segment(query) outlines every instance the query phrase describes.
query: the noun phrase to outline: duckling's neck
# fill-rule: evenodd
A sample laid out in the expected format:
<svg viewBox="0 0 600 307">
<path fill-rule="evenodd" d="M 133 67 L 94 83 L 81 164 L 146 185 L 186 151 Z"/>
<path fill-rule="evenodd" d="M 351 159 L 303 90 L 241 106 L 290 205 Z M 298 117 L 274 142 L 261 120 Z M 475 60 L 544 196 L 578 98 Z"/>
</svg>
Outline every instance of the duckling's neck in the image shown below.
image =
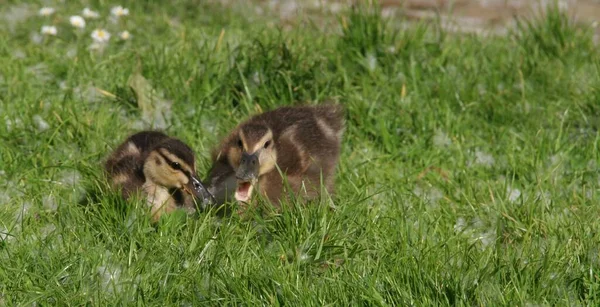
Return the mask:
<svg viewBox="0 0 600 307">
<path fill-rule="evenodd" d="M 152 182 L 147 180 L 144 184 L 143 187 L 144 192 L 148 195 L 147 198 L 147 204 L 151 209 L 153 217 L 157 211 L 161 211 L 168 212 L 172 211 L 176 209 L 176 205 L 168 189 L 162 186 L 157 185 Z"/>
</svg>

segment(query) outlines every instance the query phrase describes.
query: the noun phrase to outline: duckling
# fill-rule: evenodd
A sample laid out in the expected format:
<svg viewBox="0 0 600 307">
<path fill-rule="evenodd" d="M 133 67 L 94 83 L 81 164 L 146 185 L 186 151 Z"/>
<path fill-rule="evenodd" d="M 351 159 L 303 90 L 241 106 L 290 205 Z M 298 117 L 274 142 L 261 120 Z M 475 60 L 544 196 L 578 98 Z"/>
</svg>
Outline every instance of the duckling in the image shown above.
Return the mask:
<svg viewBox="0 0 600 307">
<path fill-rule="evenodd" d="M 190 147 L 178 139 L 172 138 L 159 131 L 142 131 L 129 136 L 109 157 L 105 163 L 105 170 L 112 186 L 121 190 L 122 196 L 126 199 L 141 191 L 147 203 L 151 208 L 152 219 L 156 222 L 163 213 L 167 213 L 181 207 L 193 213 L 196 200 L 202 207 L 213 201 L 212 196 L 197 178 L 194 154 Z"/>
<path fill-rule="evenodd" d="M 215 198 L 216 204 L 222 204 L 233 199 L 243 203 L 249 202 L 255 189 L 272 203 L 279 207 L 285 192 L 284 175 L 292 192 L 303 199 L 308 200 L 316 198 L 320 194 L 322 182 L 328 193 L 334 193 L 334 176 L 339 158 L 342 138 L 345 128 L 343 117 L 343 106 L 336 104 L 327 104 L 318 106 L 283 107 L 254 116 L 237 126 L 221 143 L 213 152 L 212 158 L 213 162 L 206 181 L 209 191 Z"/>
</svg>

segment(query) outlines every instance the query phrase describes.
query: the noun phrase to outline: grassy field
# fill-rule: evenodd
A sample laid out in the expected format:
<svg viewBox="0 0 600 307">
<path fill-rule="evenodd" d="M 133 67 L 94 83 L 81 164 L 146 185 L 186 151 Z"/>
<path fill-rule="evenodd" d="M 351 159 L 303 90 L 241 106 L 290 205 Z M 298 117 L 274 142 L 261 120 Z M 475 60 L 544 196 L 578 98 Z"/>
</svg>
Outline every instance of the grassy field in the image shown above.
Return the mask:
<svg viewBox="0 0 600 307">
<path fill-rule="evenodd" d="M 436 24 L 405 27 L 383 19 L 366 6 L 359 12 L 345 9 L 325 23 L 302 18 L 282 26 L 271 16 L 246 7 L 231 9 L 198 1 L 177 1 L 168 6 L 142 2 L 116 3 L 89 1 L 89 7 L 99 13 L 99 19 L 87 18 L 84 29 L 71 26 L 69 16 L 80 15 L 84 6 L 73 2 L 50 5 L 57 10 L 51 16 L 39 16 L 42 4 L 7 1 L 0 8 L 0 305 L 199 305 L 439 305 L 600 305 L 600 54 L 589 29 L 575 24 L 557 10 L 526 23 L 506 37 L 455 36 L 445 32 Z M 347 128 L 337 180 L 337 195 L 304 208 L 290 208 L 277 215 L 256 216 L 245 222 L 234 216 L 221 219 L 211 212 L 191 216 L 172 214 L 153 227 L 141 202 L 126 203 L 107 190 L 102 175 L 102 161 L 115 146 L 130 133 L 149 126 L 150 122 L 189 143 L 196 152 L 201 175 L 210 168 L 209 151 L 236 123 L 259 111 L 300 102 L 317 103 L 332 97 L 347 107 Z M 149 106 L 130 89 L 131 76 L 145 77 L 158 98 Z M 92 31 L 101 28 L 112 34 L 107 44 L 93 44 Z M 91 205 L 79 205 L 87 190 L 104 191 Z M 130 10 L 127 16 L 110 17 L 110 8 L 120 3 Z M 41 35 L 42 25 L 56 25 L 56 35 Z M 119 36 L 125 29 L 131 34 L 126 41 Z"/>
</svg>

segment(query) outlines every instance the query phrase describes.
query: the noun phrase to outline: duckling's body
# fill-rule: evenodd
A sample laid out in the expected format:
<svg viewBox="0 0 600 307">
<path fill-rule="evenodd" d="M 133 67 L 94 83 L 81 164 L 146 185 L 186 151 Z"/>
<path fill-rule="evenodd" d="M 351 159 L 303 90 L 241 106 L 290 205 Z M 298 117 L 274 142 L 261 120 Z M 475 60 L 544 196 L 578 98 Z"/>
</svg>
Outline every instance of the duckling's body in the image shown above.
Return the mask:
<svg viewBox="0 0 600 307">
<path fill-rule="evenodd" d="M 142 131 L 130 136 L 110 155 L 105 164 L 105 170 L 112 186 L 120 189 L 124 198 L 128 199 L 140 191 L 151 209 L 154 220 L 158 219 L 163 213 L 167 213 L 181 207 L 189 211 L 195 210 L 195 203 L 205 204 L 210 201 L 211 196 L 197 179 L 195 167 L 195 161 L 193 152 L 185 143 L 157 131 Z"/>
<path fill-rule="evenodd" d="M 207 183 L 218 204 L 234 199 L 241 202 L 249 202 L 254 189 L 278 206 L 286 191 L 282 173 L 292 192 L 303 199 L 313 199 L 321 193 L 321 182 L 329 193 L 334 192 L 334 176 L 339 157 L 344 128 L 343 109 L 340 105 L 328 104 L 319 106 L 283 107 L 257 115 L 242 123 L 229 134 L 213 154 L 213 166 L 209 173 Z"/>
</svg>

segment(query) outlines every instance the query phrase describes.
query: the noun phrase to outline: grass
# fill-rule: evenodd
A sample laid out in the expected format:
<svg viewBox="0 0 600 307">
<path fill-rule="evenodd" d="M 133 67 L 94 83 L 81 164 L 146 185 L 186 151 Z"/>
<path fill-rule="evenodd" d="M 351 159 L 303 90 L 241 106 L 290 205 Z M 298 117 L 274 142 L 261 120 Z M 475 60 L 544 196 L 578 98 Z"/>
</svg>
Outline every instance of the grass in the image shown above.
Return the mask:
<svg viewBox="0 0 600 307">
<path fill-rule="evenodd" d="M 78 3 L 56 4 L 57 12 L 51 17 L 35 16 L 41 5 L 10 1 L 0 9 L 0 151 L 0 305 L 166 305 L 450 305 L 598 305 L 600 301 L 600 209 L 599 143 L 600 139 L 600 55 L 589 31 L 555 8 L 531 21 L 522 21 L 512 34 L 502 37 L 446 34 L 438 25 L 414 25 L 401 31 L 396 23 L 382 19 L 369 5 L 360 11 L 345 10 L 325 30 L 302 18 L 305 28 L 273 26 L 273 15 L 259 16 L 249 6 L 235 9 L 186 0 L 167 6 L 136 1 L 124 4 L 131 14 L 114 25 L 106 18 L 112 3 L 91 0 L 90 6 L 104 16 L 79 33 L 70 27 L 67 17 L 84 9 Z M 209 170 L 209 151 L 228 130 L 253 113 L 299 102 L 317 103 L 333 96 L 347 108 L 347 126 L 337 180 L 337 195 L 304 208 L 292 207 L 275 216 L 256 216 L 245 222 L 234 216 L 221 219 L 211 212 L 191 216 L 172 214 L 153 227 L 141 201 L 127 203 L 106 189 L 102 176 L 102 161 L 115 146 L 130 133 L 146 127 L 127 82 L 135 72 L 141 73 L 173 108 L 166 131 L 188 142 L 197 153 L 200 174 Z M 89 50 L 91 29 L 102 26 L 114 34 L 104 51 Z M 105 192 L 88 207 L 77 204 L 89 186 Z M 58 24 L 58 37 L 37 37 L 42 24 Z M 132 39 L 119 42 L 117 31 L 129 29 Z"/>
</svg>

